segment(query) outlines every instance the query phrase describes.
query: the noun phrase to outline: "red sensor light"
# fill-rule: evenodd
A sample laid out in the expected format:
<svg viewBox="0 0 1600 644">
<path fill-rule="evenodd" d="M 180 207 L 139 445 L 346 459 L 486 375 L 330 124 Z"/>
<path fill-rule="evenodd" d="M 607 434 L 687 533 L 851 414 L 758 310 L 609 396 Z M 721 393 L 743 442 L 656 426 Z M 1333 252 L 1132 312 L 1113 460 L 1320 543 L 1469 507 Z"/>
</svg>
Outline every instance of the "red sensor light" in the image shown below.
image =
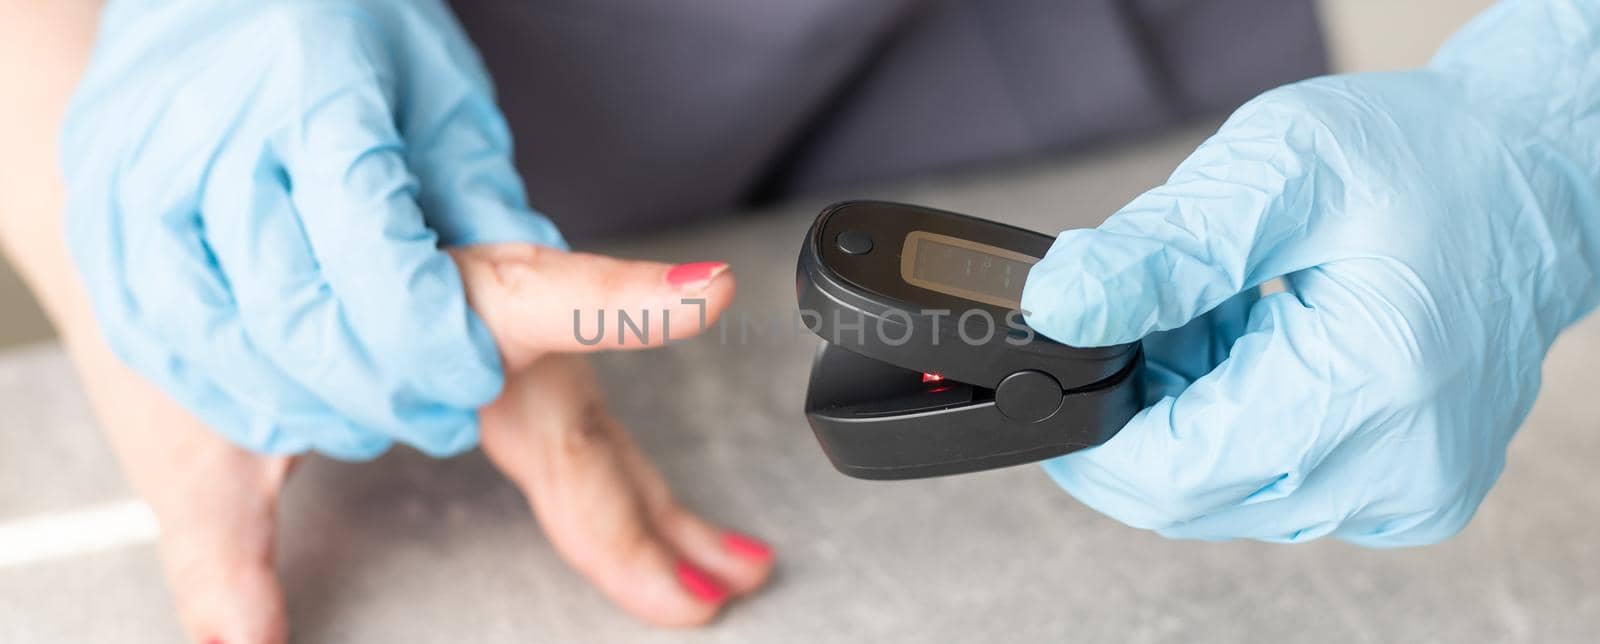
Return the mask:
<svg viewBox="0 0 1600 644">
<path fill-rule="evenodd" d="M 944 376 L 932 373 L 922 373 L 922 383 L 928 383 L 939 382 L 943 380 Z"/>
</svg>

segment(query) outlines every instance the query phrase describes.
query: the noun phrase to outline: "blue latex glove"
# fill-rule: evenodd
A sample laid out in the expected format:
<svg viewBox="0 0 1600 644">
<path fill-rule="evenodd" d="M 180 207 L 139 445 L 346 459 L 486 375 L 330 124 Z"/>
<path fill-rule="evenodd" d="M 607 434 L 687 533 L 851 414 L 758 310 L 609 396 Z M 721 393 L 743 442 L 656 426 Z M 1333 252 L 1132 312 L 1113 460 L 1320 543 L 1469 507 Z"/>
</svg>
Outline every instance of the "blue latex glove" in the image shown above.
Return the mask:
<svg viewBox="0 0 1600 644">
<path fill-rule="evenodd" d="M 1558 333 L 1596 306 L 1600 240 L 1600 1 L 1532 0 L 1496 6 L 1458 34 L 1425 70 L 1319 78 L 1271 91 L 1241 108 L 1161 186 L 1137 198 L 1096 230 L 1065 231 L 1030 276 L 1022 302 L 1030 323 L 1047 336 L 1082 347 L 1118 343 L 1173 329 L 1147 339 L 1154 389 L 1150 405 L 1104 446 L 1049 461 L 1045 468 L 1062 487 L 1088 505 L 1130 525 L 1184 538 L 1300 541 L 1330 534 L 1364 545 L 1428 544 L 1454 534 L 1468 521 L 1504 466 L 1506 446 L 1537 397 L 1542 359 Z M 1284 276 L 1289 291 L 1256 298 L 1258 284 Z"/>
<path fill-rule="evenodd" d="M 476 409 L 496 397 L 504 381 L 494 341 L 467 305 L 457 268 L 439 246 L 497 241 L 563 244 L 550 222 L 530 211 L 511 160 L 509 131 L 493 101 L 491 85 L 472 46 L 445 7 L 435 0 L 121 0 L 108 5 L 89 69 L 69 109 L 61 142 L 69 199 L 68 240 L 109 343 L 124 360 L 230 439 L 255 451 L 285 453 L 314 449 L 341 458 L 373 457 L 397 440 L 441 456 L 476 444 Z"/>
</svg>

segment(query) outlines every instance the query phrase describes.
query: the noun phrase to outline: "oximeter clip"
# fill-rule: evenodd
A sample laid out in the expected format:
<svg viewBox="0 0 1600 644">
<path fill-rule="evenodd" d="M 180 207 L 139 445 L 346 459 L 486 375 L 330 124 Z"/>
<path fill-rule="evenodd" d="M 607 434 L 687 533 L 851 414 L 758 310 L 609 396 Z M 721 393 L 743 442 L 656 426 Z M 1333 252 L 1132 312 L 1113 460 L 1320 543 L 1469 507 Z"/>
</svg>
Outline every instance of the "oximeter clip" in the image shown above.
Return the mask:
<svg viewBox="0 0 1600 644">
<path fill-rule="evenodd" d="M 1028 269 L 1050 248 L 1050 236 L 964 215 L 903 204 L 856 201 L 825 208 L 808 233 L 798 261 L 797 289 L 802 320 L 824 340 L 813 363 L 805 410 L 817 440 L 836 470 L 857 478 L 887 480 L 949 475 L 1027 463 L 1098 445 L 1109 439 L 1143 406 L 1143 355 L 1139 343 L 1095 348 L 1074 348 L 1049 340 L 1028 329 L 1018 308 Z"/>
</svg>

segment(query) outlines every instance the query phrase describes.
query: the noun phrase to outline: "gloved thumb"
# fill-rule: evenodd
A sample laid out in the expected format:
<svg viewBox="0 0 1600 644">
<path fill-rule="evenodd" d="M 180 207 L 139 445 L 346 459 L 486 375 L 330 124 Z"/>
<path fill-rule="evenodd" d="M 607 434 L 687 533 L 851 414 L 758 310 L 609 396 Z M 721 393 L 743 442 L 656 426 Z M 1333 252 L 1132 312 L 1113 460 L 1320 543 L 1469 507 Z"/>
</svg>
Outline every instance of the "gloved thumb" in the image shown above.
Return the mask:
<svg viewBox="0 0 1600 644">
<path fill-rule="evenodd" d="M 1046 256 L 1029 273 L 1021 304 L 1029 325 L 1050 338 L 1074 346 L 1103 346 L 1138 340 L 1153 332 L 1178 328 L 1240 292 L 1265 281 L 1315 264 L 1310 258 L 1296 256 L 1303 245 L 1293 243 L 1312 233 L 1310 198 L 1314 176 L 1274 110 L 1242 111 L 1179 167 L 1167 183 L 1139 196 L 1096 229 L 1062 231 Z"/>
<path fill-rule="evenodd" d="M 520 369 L 546 353 L 648 348 L 697 335 L 713 324 L 732 301 L 735 285 L 725 262 L 703 262 L 675 265 L 642 261 L 631 261 L 522 243 L 503 243 L 450 249 L 464 281 L 469 303 L 492 332 L 508 372 Z"/>
</svg>

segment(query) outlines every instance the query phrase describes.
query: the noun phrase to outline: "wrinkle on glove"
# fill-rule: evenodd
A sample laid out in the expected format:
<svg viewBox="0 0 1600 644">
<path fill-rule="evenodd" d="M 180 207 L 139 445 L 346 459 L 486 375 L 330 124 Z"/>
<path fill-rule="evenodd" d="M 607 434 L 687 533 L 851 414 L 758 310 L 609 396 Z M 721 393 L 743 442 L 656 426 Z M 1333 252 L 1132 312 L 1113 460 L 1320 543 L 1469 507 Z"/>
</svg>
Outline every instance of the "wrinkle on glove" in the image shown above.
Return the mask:
<svg viewBox="0 0 1600 644">
<path fill-rule="evenodd" d="M 69 244 L 107 340 L 121 358 L 234 443 L 275 455 L 313 450 L 345 459 L 371 458 L 398 441 L 435 455 L 455 454 L 477 444 L 477 409 L 497 397 L 504 379 L 494 339 L 467 304 L 459 274 L 440 246 L 513 241 L 565 246 L 552 224 L 529 208 L 510 158 L 511 138 L 478 57 L 446 8 L 435 0 L 120 1 L 108 4 L 90 66 L 69 108 L 61 142 L 69 199 L 66 221 Z"/>
<path fill-rule="evenodd" d="M 1415 71 L 1322 77 L 1273 90 L 1243 106 L 1162 185 L 1140 196 L 1096 229 L 1064 231 L 1029 277 L 1022 304 L 1037 331 L 1073 346 L 1101 346 L 1145 338 L 1153 382 L 1150 404 L 1105 445 L 1051 460 L 1044 468 L 1071 495 L 1119 521 L 1174 537 L 1295 542 L 1330 535 L 1368 546 L 1436 543 L 1467 524 L 1504 467 L 1506 447 L 1537 397 L 1542 360 L 1559 332 L 1591 311 L 1600 296 L 1600 3 L 1576 0 L 1505 1 L 1474 20 L 1441 50 L 1429 67 Z M 1283 276 L 1288 291 L 1258 298 L 1259 284 Z"/>
</svg>

